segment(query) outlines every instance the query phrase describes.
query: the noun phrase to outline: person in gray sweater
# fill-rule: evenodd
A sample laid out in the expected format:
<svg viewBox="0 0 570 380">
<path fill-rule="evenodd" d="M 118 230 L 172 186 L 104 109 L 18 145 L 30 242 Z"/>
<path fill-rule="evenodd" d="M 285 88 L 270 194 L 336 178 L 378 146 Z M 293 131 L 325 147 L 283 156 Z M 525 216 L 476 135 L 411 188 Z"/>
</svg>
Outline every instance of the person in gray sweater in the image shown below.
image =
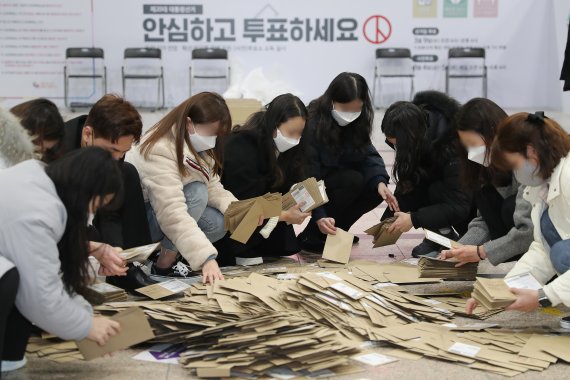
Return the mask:
<svg viewBox="0 0 570 380">
<path fill-rule="evenodd" d="M 475 98 L 464 105 L 456 115 L 455 126 L 461 141 L 460 153 L 462 181 L 465 187 L 475 189 L 475 201 L 477 208 L 477 217 L 471 221 L 466 232 L 458 242 L 464 246 L 455 249 L 442 251 L 440 255 L 441 259 L 456 258 L 461 264 L 486 260 L 495 265 L 508 261 L 518 260 L 528 249 L 533 240 L 533 224 L 531 218 L 532 205 L 523 198 L 524 187 L 517 182 L 511 171 L 502 171 L 491 164 L 491 147 L 498 126 L 508 115 L 495 103 L 487 99 Z"/>
<path fill-rule="evenodd" d="M 29 160 L 0 171 L 0 270 L 7 272 L 14 266 L 19 274 L 19 282 L 14 306 L 0 330 L 3 337 L 2 370 L 19 368 L 25 364 L 24 355 L 32 324 L 63 339 L 70 340 L 90 339 L 102 345 L 120 330 L 118 323 L 107 318 L 94 316 L 90 306 L 81 295 L 89 281 L 88 243 L 86 233 L 89 217 L 99 208 L 120 200 L 122 192 L 122 175 L 111 154 L 99 148 L 86 148 L 74 152 L 47 166 L 40 161 Z"/>
</svg>

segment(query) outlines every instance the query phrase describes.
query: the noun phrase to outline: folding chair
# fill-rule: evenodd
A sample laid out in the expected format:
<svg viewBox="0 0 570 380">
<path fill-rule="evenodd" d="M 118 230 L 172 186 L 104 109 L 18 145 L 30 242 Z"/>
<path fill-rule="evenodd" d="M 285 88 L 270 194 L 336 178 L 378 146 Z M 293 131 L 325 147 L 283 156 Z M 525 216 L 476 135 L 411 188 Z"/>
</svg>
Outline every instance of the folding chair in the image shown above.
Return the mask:
<svg viewBox="0 0 570 380">
<path fill-rule="evenodd" d="M 415 76 L 412 57 L 410 49 L 404 48 L 380 48 L 376 50 L 376 56 L 373 86 L 373 101 L 376 106 L 376 93 L 378 92 L 379 99 L 381 100 L 382 78 L 404 78 L 410 80 L 410 91 L 409 100 L 412 99 L 414 92 L 414 78 Z M 378 82 L 378 90 L 377 88 L 377 80 Z"/>
<path fill-rule="evenodd" d="M 482 78 L 482 85 L 483 97 L 487 98 L 487 77 L 486 52 L 484 48 L 457 47 L 449 49 L 448 56 L 448 64 L 446 67 L 446 92 L 449 96 L 450 79 L 469 78 Z M 465 65 L 460 65 L 457 67 L 452 66 L 453 61 L 465 62 L 466 61 L 473 63 L 479 61 L 482 63 L 482 68 L 471 69 Z"/>
<path fill-rule="evenodd" d="M 78 47 L 74 48 L 67 48 L 66 52 L 64 70 L 64 105 L 74 111 L 74 108 L 87 108 L 93 105 L 93 103 L 83 102 L 77 102 L 69 103 L 69 83 L 71 79 L 93 79 L 93 93 L 96 89 L 96 80 L 99 79 L 101 80 L 103 95 L 107 93 L 107 70 L 104 61 L 104 52 L 102 48 L 88 47 Z"/>
<path fill-rule="evenodd" d="M 192 50 L 192 58 L 189 70 L 189 92 L 191 97 L 193 94 L 194 80 L 225 80 L 225 89 L 229 88 L 230 80 L 230 67 L 228 57 L 228 51 L 224 49 L 214 48 L 201 48 Z M 217 91 L 221 93 L 224 91 Z"/>
<path fill-rule="evenodd" d="M 161 49 L 155 48 L 126 48 L 124 52 L 124 63 L 121 69 L 122 77 L 122 83 L 123 95 L 126 99 L 126 88 L 127 80 L 157 80 L 157 102 L 156 107 L 149 107 L 154 110 L 164 108 L 165 104 L 165 96 L 164 73 L 161 55 Z"/>
</svg>

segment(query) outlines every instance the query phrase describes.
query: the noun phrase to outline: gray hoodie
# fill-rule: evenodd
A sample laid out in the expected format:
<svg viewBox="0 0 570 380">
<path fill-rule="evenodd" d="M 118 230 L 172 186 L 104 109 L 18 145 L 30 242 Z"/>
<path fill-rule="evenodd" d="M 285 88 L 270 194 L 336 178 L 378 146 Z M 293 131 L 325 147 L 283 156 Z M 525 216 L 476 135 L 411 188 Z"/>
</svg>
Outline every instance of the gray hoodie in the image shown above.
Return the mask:
<svg viewBox="0 0 570 380">
<path fill-rule="evenodd" d="M 45 172 L 45 164 L 35 160 L 29 160 L 0 171 L 0 237 L 0 256 L 12 262 L 18 269 L 20 280 L 15 303 L 17 308 L 28 320 L 48 332 L 67 340 L 79 340 L 85 338 L 91 329 L 92 319 L 92 308 L 81 296 L 67 294 L 60 276 L 61 265 L 57 245 L 65 230 L 67 218 L 66 208 L 59 198 L 54 184 Z"/>
</svg>

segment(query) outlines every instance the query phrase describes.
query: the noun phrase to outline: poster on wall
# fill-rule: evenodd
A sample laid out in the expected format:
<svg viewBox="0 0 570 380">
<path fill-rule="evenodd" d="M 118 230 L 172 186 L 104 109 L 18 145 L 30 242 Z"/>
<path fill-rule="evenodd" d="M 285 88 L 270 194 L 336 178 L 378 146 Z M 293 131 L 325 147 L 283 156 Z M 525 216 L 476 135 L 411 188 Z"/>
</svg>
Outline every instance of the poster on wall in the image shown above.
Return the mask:
<svg viewBox="0 0 570 380">
<path fill-rule="evenodd" d="M 343 71 L 358 72 L 366 78 L 370 86 L 380 93 L 376 103 L 383 106 L 393 100 L 409 98 L 410 83 L 401 78 L 375 79 L 376 49 L 405 48 L 410 50 L 414 79 L 414 90 L 445 90 L 449 50 L 456 47 L 481 48 L 485 49 L 485 61 L 459 63 L 460 70 L 487 70 L 487 96 L 507 108 L 539 107 L 549 109 L 560 107 L 561 99 L 555 77 L 536 75 L 542 72 L 556 72 L 558 67 L 553 0 L 360 0 L 351 4 L 338 0 L 210 0 L 206 1 L 140 0 L 119 1 L 113 0 L 0 0 L 0 102 L 10 105 L 34 97 L 48 97 L 63 106 L 65 53 L 69 47 L 97 47 L 103 49 L 108 92 L 123 93 L 121 73 L 126 47 L 161 48 L 164 73 L 166 105 L 170 107 L 187 98 L 191 92 L 190 70 L 192 51 L 198 48 L 219 48 L 227 50 L 231 72 L 230 81 L 234 87 L 257 70 L 262 70 L 264 77 L 278 79 L 307 102 L 323 93 L 334 76 Z M 449 91 L 460 100 L 484 95 L 481 78 L 458 78 L 449 82 Z M 99 80 L 87 79 L 70 89 L 69 97 L 73 102 L 86 103 L 96 101 L 104 89 Z M 149 83 L 130 93 L 152 103 L 157 97 L 157 83 Z M 223 93 L 228 83 L 213 80 L 210 87 Z"/>
</svg>

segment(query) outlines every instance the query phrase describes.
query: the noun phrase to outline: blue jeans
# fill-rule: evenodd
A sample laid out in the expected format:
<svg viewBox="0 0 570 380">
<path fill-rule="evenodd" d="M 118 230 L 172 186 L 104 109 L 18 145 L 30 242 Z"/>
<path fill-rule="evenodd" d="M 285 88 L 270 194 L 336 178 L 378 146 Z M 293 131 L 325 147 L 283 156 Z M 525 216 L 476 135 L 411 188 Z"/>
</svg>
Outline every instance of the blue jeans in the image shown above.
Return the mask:
<svg viewBox="0 0 570 380">
<path fill-rule="evenodd" d="M 224 229 L 224 216 L 220 211 L 207 205 L 208 201 L 208 194 L 207 185 L 201 182 L 191 182 L 183 187 L 187 208 L 189 215 L 197 221 L 197 225 L 212 243 L 217 241 L 224 237 L 226 233 Z M 162 241 L 162 247 L 172 251 L 178 252 L 173 242 L 163 233 L 157 220 L 156 215 L 149 202 L 145 203 L 152 242 Z"/>
<path fill-rule="evenodd" d="M 563 274 L 570 269 L 570 240 L 562 240 L 549 216 L 548 209 L 546 209 L 541 216 L 541 231 L 544 238 L 550 247 L 550 258 L 553 266 L 559 274 Z"/>
</svg>

